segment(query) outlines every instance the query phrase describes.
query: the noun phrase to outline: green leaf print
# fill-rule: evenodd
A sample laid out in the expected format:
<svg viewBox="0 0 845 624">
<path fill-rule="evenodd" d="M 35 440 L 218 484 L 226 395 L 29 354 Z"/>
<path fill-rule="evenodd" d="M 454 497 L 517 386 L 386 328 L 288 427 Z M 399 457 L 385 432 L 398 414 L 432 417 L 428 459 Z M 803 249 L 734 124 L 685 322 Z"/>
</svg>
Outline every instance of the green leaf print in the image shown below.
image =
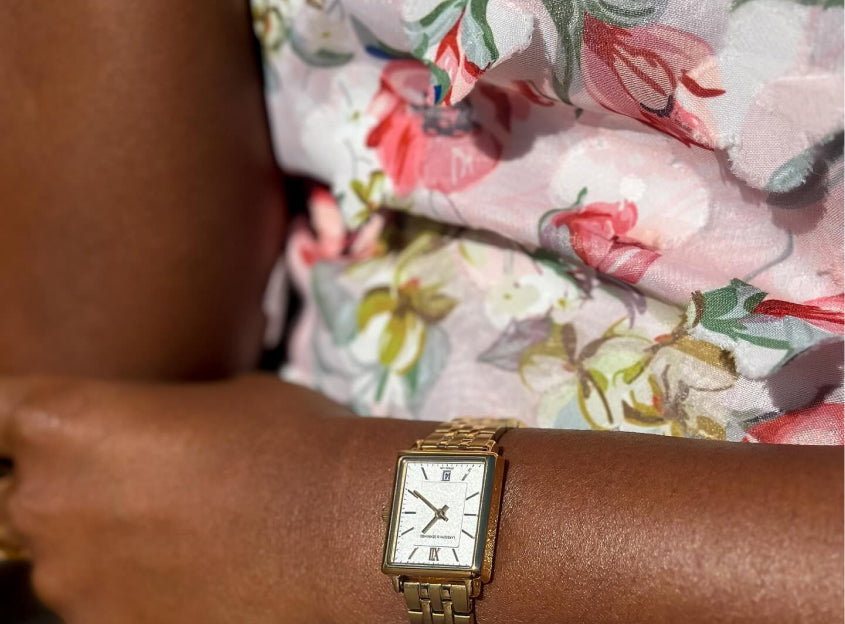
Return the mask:
<svg viewBox="0 0 845 624">
<path fill-rule="evenodd" d="M 449 92 L 451 87 L 451 78 L 447 72 L 432 62 L 424 61 L 430 72 L 430 78 L 435 94 L 435 104 L 441 104 L 444 100 Z"/>
<path fill-rule="evenodd" d="M 623 28 L 629 28 L 654 23 L 662 15 L 668 0 L 584 0 L 584 9 L 598 19 L 604 22 Z"/>
<path fill-rule="evenodd" d="M 335 344 L 346 344 L 354 338 L 358 330 L 357 317 L 357 305 L 352 295 L 343 288 L 338 282 L 342 269 L 336 265 L 328 263 L 316 263 L 313 268 L 311 279 L 314 298 L 322 322 L 329 329 Z"/>
<path fill-rule="evenodd" d="M 363 329 L 370 321 L 376 315 L 386 312 L 392 312 L 397 306 L 397 301 L 387 287 L 381 287 L 370 290 L 364 298 L 358 308 L 357 319 L 357 324 L 359 329 Z"/>
<path fill-rule="evenodd" d="M 493 33 L 487 21 L 487 10 L 488 0 L 470 0 L 461 25 L 461 45 L 468 60 L 483 70 L 487 68 L 497 60 L 499 55 L 494 39 Z"/>
<path fill-rule="evenodd" d="M 405 345 L 406 338 L 412 332 L 419 320 L 414 314 L 407 312 L 403 314 L 395 314 L 391 316 L 383 333 L 381 334 L 378 347 L 379 353 L 379 361 L 384 366 L 389 368 Z"/>
<path fill-rule="evenodd" d="M 549 13 L 557 31 L 558 39 L 554 69 L 553 87 L 558 97 L 562 102 L 571 105 L 571 90 L 580 69 L 583 37 L 584 14 L 588 13 L 597 19 L 621 28 L 630 28 L 653 23 L 662 15 L 668 0 L 541 0 Z M 580 115 L 580 108 L 576 114 Z"/>
<path fill-rule="evenodd" d="M 500 56 L 496 45 L 493 32 L 487 20 L 487 8 L 489 0 L 445 0 L 434 7 L 431 11 L 421 18 L 404 24 L 411 46 L 411 54 L 426 64 L 430 71 L 432 84 L 437 104 L 442 103 L 450 92 L 452 82 L 449 72 L 437 65 L 440 46 L 446 38 L 455 36 L 455 31 L 459 29 L 460 38 L 458 42 L 448 41 L 448 47 L 457 44 L 460 48 L 459 55 L 483 71 L 492 65 Z"/>
<path fill-rule="evenodd" d="M 428 323 L 436 323 L 448 316 L 458 303 L 457 299 L 443 293 L 438 292 L 440 286 L 432 286 L 419 289 L 413 292 L 409 295 L 410 305 L 415 312 Z"/>
<path fill-rule="evenodd" d="M 410 41 L 412 54 L 418 58 L 422 59 L 426 51 L 432 42 L 438 42 L 443 39 L 461 17 L 465 8 L 467 0 L 445 0 L 419 20 L 404 23 Z"/>
<path fill-rule="evenodd" d="M 621 377 L 622 381 L 626 384 L 630 385 L 632 383 L 641 375 L 645 368 L 646 362 L 645 360 L 639 360 L 630 366 L 615 372 L 613 381 L 616 382 L 617 377 Z"/>
<path fill-rule="evenodd" d="M 785 162 L 772 173 L 765 187 L 767 191 L 776 194 L 786 194 L 804 185 L 812 186 L 812 179 L 822 177 L 832 162 L 841 158 L 842 150 L 842 133 L 838 132 L 825 137 L 806 149 L 797 154 Z"/>
<path fill-rule="evenodd" d="M 609 383 L 606 376 L 600 371 L 596 369 L 589 369 L 588 373 L 596 385 L 602 392 L 608 392 Z"/>
<path fill-rule="evenodd" d="M 448 362 L 450 350 L 449 334 L 442 328 L 438 326 L 428 326 L 425 345 L 421 355 L 412 368 L 403 376 L 410 401 L 411 409 L 416 409 L 421 406 L 429 391 L 434 385 Z"/>
<path fill-rule="evenodd" d="M 835 336 L 795 316 L 772 316 L 753 312 L 768 294 L 736 278 L 728 286 L 707 292 L 696 292 L 687 314 L 687 328 L 692 337 L 712 343 L 733 353 L 734 361 L 726 360 L 726 353 L 719 356 L 723 369 L 742 371 L 743 362 L 750 367 L 744 374 L 753 377 L 763 376 L 776 370 L 795 355 L 817 344 L 835 338 Z M 706 352 L 697 347 L 697 356 L 712 364 L 716 351 Z M 768 356 L 759 351 L 754 351 L 754 347 L 769 351 Z"/>
<path fill-rule="evenodd" d="M 554 68 L 553 87 L 558 97 L 562 102 L 571 105 L 570 92 L 580 61 L 583 32 L 583 20 L 584 8 L 580 0 L 543 0 L 544 5 L 548 11 L 557 30 L 558 38 L 556 62 Z"/>
<path fill-rule="evenodd" d="M 303 62 L 311 66 L 324 68 L 341 66 L 346 64 L 352 60 L 354 53 L 350 52 L 339 52 L 323 49 L 319 49 L 315 51 L 309 50 L 306 43 L 295 32 L 290 39 L 291 48 Z"/>
<path fill-rule="evenodd" d="M 633 406 L 623 401 L 622 404 L 623 417 L 626 422 L 639 427 L 653 428 L 663 425 L 665 421 L 660 413 L 651 406 L 632 400 Z"/>
<path fill-rule="evenodd" d="M 712 331 L 736 338 L 745 330 L 744 321 L 756 305 L 767 294 L 739 280 L 733 279 L 729 286 L 700 294 L 697 305 L 701 308 L 696 310 L 695 318 L 704 327 Z M 754 304 L 749 307 L 748 300 Z"/>
</svg>

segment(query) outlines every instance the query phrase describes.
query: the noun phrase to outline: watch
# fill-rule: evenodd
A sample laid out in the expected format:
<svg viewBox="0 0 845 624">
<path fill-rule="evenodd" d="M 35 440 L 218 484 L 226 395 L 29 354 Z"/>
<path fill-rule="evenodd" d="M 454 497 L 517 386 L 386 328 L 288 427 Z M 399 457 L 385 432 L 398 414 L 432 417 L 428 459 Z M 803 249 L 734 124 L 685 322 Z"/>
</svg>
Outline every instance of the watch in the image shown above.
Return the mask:
<svg viewBox="0 0 845 624">
<path fill-rule="evenodd" d="M 431 435 L 415 443 L 411 450 L 400 452 L 398 457 L 393 497 L 385 546 L 382 571 L 392 577 L 394 589 L 404 595 L 411 624 L 471 624 L 475 623 L 474 600 L 481 594 L 481 585 L 490 581 L 500 505 L 503 488 L 505 462 L 499 453 L 497 441 L 507 430 L 523 426 L 517 419 L 464 419 L 441 423 Z"/>
</svg>

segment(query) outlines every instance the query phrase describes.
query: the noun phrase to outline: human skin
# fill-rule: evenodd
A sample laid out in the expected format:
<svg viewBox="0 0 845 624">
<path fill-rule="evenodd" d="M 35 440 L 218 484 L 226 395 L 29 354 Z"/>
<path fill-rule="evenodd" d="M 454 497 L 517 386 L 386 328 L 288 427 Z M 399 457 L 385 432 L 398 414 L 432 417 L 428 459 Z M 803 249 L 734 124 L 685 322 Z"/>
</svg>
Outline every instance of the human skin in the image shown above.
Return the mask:
<svg viewBox="0 0 845 624">
<path fill-rule="evenodd" d="M 0 222 L 0 452 L 14 461 L 14 475 L 0 486 L 6 526 L 33 555 L 35 588 L 71 624 L 174 622 L 405 622 L 403 604 L 379 569 L 395 453 L 431 431 L 431 423 L 356 418 L 315 393 L 251 372 L 260 354 L 261 291 L 281 240 L 283 199 L 268 140 L 245 3 L 75 1 L 11 2 L 0 4 L 0 133 L 0 182 L 4 202 Z M 639 622 L 834 622 L 842 617 L 842 454 L 840 449 L 736 445 L 625 434 L 525 430 L 507 433 L 502 444 L 509 463 L 494 576 L 477 608 L 480 623 Z"/>
<path fill-rule="evenodd" d="M 251 622 L 392 624 L 405 621 L 404 602 L 379 569 L 385 533 L 381 512 L 389 503 L 396 453 L 431 431 L 431 423 L 354 417 L 321 396 L 262 374 L 215 383 L 149 384 L 25 378 L 0 381 L 0 448 L 16 461 L 15 487 L 2 504 L 33 558 L 36 591 L 70 623 Z M 518 429 L 506 434 L 501 443 L 508 467 L 494 575 L 477 607 L 480 622 L 492 624 L 582 622 L 835 622 L 842 614 L 842 454 L 838 448 L 751 446 L 640 435 Z"/>
<path fill-rule="evenodd" d="M 255 365 L 263 323 L 260 303 L 268 272 L 281 247 L 284 197 L 272 154 L 245 2 L 62 0 L 0 2 L 0 172 L 0 373 L 50 373 L 180 379 L 220 377 Z"/>
</svg>

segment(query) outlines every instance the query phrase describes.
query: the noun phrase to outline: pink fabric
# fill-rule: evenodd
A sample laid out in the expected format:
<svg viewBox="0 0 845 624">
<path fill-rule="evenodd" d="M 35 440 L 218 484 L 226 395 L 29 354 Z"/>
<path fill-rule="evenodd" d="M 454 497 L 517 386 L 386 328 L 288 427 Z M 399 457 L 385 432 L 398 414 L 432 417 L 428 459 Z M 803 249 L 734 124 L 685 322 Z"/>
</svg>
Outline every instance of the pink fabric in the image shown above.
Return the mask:
<svg viewBox="0 0 845 624">
<path fill-rule="evenodd" d="M 324 183 L 311 202 L 312 224 L 295 227 L 288 251 L 288 268 L 307 302 L 284 373 L 366 413 L 437 419 L 481 411 L 519 417 L 538 426 L 641 431 L 668 435 L 763 442 L 842 443 L 843 225 L 843 10 L 826 2 L 777 0 L 543 0 L 338 0 L 319 10 L 301 0 L 253 0 L 256 31 L 263 44 L 274 141 L 281 166 Z"/>
</svg>

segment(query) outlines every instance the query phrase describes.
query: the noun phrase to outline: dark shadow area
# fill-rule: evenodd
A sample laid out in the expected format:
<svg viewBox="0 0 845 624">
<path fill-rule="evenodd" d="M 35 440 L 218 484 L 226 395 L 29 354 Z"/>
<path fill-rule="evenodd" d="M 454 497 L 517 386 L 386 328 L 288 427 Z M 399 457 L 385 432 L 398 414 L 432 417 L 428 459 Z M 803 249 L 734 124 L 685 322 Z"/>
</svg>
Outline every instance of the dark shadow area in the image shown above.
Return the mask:
<svg viewBox="0 0 845 624">
<path fill-rule="evenodd" d="M 23 563 L 14 562 L 10 563 L 0 563 L 0 624 L 61 624 L 60 620 L 43 607 L 34 596 L 29 580 L 30 567 Z"/>
<path fill-rule="evenodd" d="M 822 402 L 827 395 L 839 387 L 842 382 L 843 368 L 843 354 L 841 342 L 835 340 L 817 345 L 796 357 L 769 378 L 769 386 L 772 399 L 780 413 L 786 413 Z"/>
</svg>

